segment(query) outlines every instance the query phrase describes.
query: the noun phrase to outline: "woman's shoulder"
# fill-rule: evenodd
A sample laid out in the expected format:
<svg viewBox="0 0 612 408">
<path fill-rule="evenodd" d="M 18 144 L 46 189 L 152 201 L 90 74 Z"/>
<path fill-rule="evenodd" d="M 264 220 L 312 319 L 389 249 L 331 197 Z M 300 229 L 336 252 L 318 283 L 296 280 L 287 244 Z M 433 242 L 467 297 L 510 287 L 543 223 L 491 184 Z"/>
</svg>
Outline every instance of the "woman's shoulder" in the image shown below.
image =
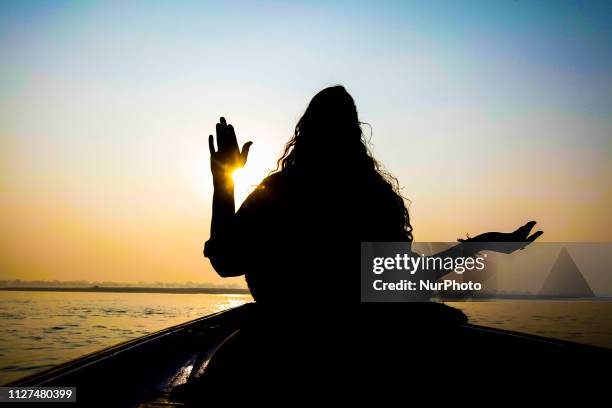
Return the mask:
<svg viewBox="0 0 612 408">
<path fill-rule="evenodd" d="M 257 186 L 249 195 L 242 205 L 240 210 L 252 210 L 256 208 L 259 208 L 270 205 L 274 200 L 274 199 L 279 197 L 279 192 L 281 192 L 285 189 L 286 183 L 286 178 L 280 171 L 269 175 L 257 185 Z"/>
<path fill-rule="evenodd" d="M 281 198 L 285 196 L 291 186 L 291 184 L 286 174 L 282 172 L 276 172 L 269 175 L 261 181 L 252 194 L 259 198 L 266 199 Z"/>
<path fill-rule="evenodd" d="M 281 171 L 268 175 L 259 185 L 258 188 L 269 189 L 275 189 L 284 188 L 286 184 L 287 180 L 286 174 Z"/>
</svg>

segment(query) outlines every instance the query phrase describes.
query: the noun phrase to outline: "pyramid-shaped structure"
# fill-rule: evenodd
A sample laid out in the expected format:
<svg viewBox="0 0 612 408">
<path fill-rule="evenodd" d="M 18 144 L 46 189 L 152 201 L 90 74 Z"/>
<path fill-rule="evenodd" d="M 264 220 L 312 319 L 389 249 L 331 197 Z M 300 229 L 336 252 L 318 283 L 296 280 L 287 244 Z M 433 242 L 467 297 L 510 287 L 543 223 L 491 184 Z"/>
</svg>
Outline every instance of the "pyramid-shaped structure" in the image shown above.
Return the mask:
<svg viewBox="0 0 612 408">
<path fill-rule="evenodd" d="M 594 297 L 595 295 L 565 247 L 560 252 L 555 262 L 538 295 L 548 296 L 569 297 Z"/>
</svg>

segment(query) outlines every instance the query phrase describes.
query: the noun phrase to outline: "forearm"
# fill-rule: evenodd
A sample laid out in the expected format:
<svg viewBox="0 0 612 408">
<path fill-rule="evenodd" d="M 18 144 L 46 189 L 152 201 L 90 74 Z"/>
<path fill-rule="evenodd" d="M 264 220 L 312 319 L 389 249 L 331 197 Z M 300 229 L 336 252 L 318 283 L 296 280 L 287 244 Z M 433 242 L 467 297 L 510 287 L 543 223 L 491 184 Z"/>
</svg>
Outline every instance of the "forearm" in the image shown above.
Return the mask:
<svg viewBox="0 0 612 408">
<path fill-rule="evenodd" d="M 445 250 L 432 256 L 432 257 L 445 259 L 450 258 L 454 259 L 459 258 L 473 257 L 482 249 L 480 244 L 475 242 L 474 243 L 470 242 L 471 243 L 461 243 Z M 435 280 L 439 279 L 452 271 L 442 268 L 437 270 L 437 268 L 433 270 Z M 436 264 L 434 261 L 433 263 L 435 266 Z"/>
<path fill-rule="evenodd" d="M 213 266 L 220 276 L 224 277 L 241 275 L 243 272 L 236 264 L 235 259 L 232 255 L 231 251 L 235 250 L 234 241 L 236 237 L 235 224 L 235 208 L 233 183 L 231 179 L 224 180 L 215 180 L 214 185 L 210 239 L 206 243 L 204 251 L 204 255 L 209 258 Z"/>
<path fill-rule="evenodd" d="M 210 231 L 211 239 L 224 239 L 233 235 L 235 212 L 234 187 L 232 177 L 228 177 L 220 180 L 215 180 L 214 185 L 214 190 L 212 208 L 211 230 Z"/>
</svg>

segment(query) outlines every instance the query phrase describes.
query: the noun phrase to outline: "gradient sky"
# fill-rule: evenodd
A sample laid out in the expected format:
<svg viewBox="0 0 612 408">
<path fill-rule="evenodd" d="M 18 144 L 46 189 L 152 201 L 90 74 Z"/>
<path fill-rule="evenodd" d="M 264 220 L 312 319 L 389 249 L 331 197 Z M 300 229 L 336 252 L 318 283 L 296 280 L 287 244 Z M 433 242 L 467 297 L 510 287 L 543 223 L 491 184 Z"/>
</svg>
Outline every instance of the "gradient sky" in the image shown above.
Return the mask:
<svg viewBox="0 0 612 408">
<path fill-rule="evenodd" d="M 612 3 L 561 1 L 380 2 L 147 2 L 2 1 L 0 13 L 0 279 L 32 279 L 197 282 L 221 283 L 200 253 L 209 231 L 212 190 L 206 139 L 221 114 L 237 127 L 239 141 L 254 140 L 248 165 L 238 182 L 240 198 L 270 170 L 312 95 L 325 86 L 341 83 L 354 95 L 362 120 L 371 124 L 373 152 L 400 181 L 409 200 L 416 240 L 446 241 L 490 230 L 509 230 L 531 219 L 538 220 L 548 241 L 612 241 Z"/>
</svg>

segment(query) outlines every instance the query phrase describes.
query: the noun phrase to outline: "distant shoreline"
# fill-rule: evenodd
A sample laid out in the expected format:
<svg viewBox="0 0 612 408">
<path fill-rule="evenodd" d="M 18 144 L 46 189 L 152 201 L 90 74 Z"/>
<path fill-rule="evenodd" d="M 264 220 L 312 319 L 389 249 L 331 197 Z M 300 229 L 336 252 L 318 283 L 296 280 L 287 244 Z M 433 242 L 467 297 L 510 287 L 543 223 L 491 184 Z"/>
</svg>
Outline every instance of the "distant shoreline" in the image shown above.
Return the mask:
<svg viewBox="0 0 612 408">
<path fill-rule="evenodd" d="M 119 293 L 157 293 L 180 294 L 251 294 L 249 289 L 235 288 L 169 288 L 135 287 L 0 287 L 0 291 L 32 291 L 55 292 L 96 292 Z"/>
<path fill-rule="evenodd" d="M 150 293 L 183 294 L 230 294 L 249 295 L 251 290 L 244 288 L 178 288 L 134 287 L 0 287 L 0 291 L 18 291 L 25 292 L 29 291 L 50 292 L 83 292 L 106 293 Z M 519 300 L 544 300 L 603 301 L 612 301 L 612 296 L 578 297 L 548 296 L 517 294 L 501 294 L 496 296 L 471 296 L 470 301 Z M 443 297 L 442 302 L 459 302 L 467 300 L 461 297 Z"/>
</svg>

